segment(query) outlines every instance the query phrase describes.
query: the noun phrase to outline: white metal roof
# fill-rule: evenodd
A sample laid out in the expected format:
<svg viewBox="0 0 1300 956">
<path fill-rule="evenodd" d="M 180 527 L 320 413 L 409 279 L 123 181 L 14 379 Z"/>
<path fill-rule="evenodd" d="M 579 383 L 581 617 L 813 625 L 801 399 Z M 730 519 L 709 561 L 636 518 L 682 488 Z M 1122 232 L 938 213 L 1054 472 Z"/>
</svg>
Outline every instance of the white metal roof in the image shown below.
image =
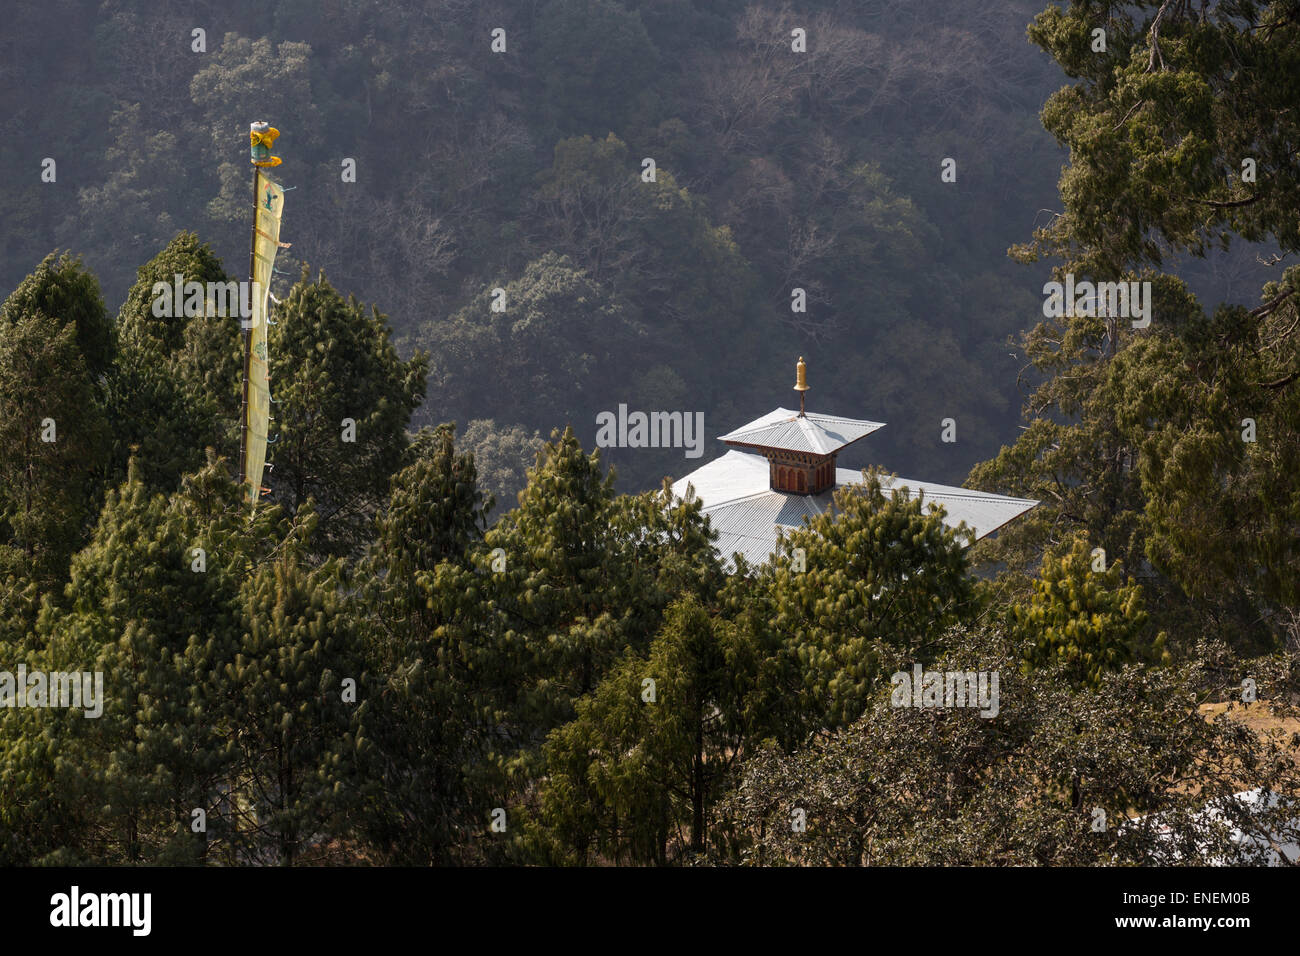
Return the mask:
<svg viewBox="0 0 1300 956">
<path fill-rule="evenodd" d="M 768 461 L 763 456 L 732 450 L 673 483 L 673 493 L 684 499 L 689 485 L 704 505 L 703 510 L 719 533 L 716 548 L 729 564 L 732 553 L 741 552 L 751 564 L 766 563 L 775 549 L 778 531 L 800 527 L 804 516 L 813 517 L 831 506 L 832 490 L 812 496 L 770 490 Z M 974 530 L 975 540 L 984 537 L 1037 505 L 1038 501 L 1010 497 L 912 479 L 881 476 L 884 491 L 899 489 L 911 499 L 922 493 L 927 502 L 941 504 L 945 509 L 944 523 L 954 528 L 963 521 Z M 862 483 L 862 473 L 852 469 L 836 468 L 836 487 Z"/>
<path fill-rule="evenodd" d="M 883 427 L 884 423 L 852 419 L 809 412 L 801 418 L 796 411 L 778 407 L 773 411 L 719 438 L 727 443 L 779 448 L 794 451 L 827 455 Z"/>
<path fill-rule="evenodd" d="M 1204 826 L 1222 824 L 1230 828 L 1229 838 L 1231 842 L 1243 848 L 1245 857 L 1254 865 L 1273 866 L 1300 864 L 1300 845 L 1294 836 L 1300 828 L 1300 819 L 1292 819 L 1284 825 L 1284 833 L 1244 832 L 1228 820 L 1221 802 L 1212 802 L 1196 815 L 1198 824 Z M 1295 806 L 1296 800 L 1258 789 L 1240 792 L 1227 799 L 1236 801 L 1254 816 L 1273 809 L 1282 801 L 1284 807 Z M 1160 813 L 1151 816 L 1157 838 L 1166 843 L 1171 839 L 1171 827 L 1163 822 Z M 1229 865 L 1231 861 L 1207 852 L 1205 847 L 1201 847 L 1203 857 L 1197 862 L 1212 866 Z M 1170 845 L 1165 862 L 1172 864 L 1182 862 L 1182 855 L 1176 848 Z M 1124 828 L 1141 826 L 1146 817 L 1138 817 L 1123 823 Z"/>
</svg>

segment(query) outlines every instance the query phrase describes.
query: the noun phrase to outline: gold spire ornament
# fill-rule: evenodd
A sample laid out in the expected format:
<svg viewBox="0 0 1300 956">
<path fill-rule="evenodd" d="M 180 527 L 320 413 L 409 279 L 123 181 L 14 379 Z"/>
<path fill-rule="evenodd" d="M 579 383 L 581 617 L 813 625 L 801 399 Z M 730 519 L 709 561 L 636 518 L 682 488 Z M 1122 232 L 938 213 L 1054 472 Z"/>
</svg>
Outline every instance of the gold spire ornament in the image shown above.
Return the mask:
<svg viewBox="0 0 1300 956">
<path fill-rule="evenodd" d="M 793 389 L 800 393 L 800 410 L 799 417 L 805 417 L 805 393 L 811 387 L 807 384 L 806 373 L 806 365 L 802 356 L 800 356 L 797 366 L 797 382 Z"/>
</svg>

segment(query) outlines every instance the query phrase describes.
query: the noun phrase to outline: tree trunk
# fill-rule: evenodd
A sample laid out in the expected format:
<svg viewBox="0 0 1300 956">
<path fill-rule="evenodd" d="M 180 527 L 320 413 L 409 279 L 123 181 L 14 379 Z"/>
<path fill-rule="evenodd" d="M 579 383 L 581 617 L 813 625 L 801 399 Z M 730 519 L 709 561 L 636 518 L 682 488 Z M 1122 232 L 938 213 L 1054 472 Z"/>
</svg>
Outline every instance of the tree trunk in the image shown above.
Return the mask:
<svg viewBox="0 0 1300 956">
<path fill-rule="evenodd" d="M 691 843 L 692 850 L 698 853 L 703 851 L 705 842 L 704 797 L 704 767 L 703 720 L 698 718 L 696 726 L 696 752 L 693 763 L 692 797 L 693 811 Z"/>
</svg>

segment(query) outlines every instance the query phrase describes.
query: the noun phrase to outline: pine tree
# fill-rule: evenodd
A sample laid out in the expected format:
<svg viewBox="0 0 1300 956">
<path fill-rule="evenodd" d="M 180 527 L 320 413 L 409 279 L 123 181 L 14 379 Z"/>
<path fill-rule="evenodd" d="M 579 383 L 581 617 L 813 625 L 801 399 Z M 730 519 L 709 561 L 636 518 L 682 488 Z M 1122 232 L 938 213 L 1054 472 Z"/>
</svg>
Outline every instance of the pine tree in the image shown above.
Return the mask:
<svg viewBox="0 0 1300 956">
<path fill-rule="evenodd" d="M 240 509 L 238 493 L 221 463 L 213 461 L 188 484 L 205 489 L 205 504 L 218 506 L 215 514 L 177 494 L 170 500 L 149 492 L 134 462 L 122 487 L 110 491 L 91 542 L 73 561 L 64 610 L 48 606 L 40 619 L 49 667 L 104 673 L 103 715 L 96 719 L 61 718 L 59 747 L 68 757 L 57 785 L 78 798 L 90 830 L 80 850 L 94 849 L 94 857 L 119 862 L 176 862 L 200 860 L 207 853 L 209 836 L 192 830 L 195 809 L 211 816 L 210 836 L 222 831 L 214 798 L 218 784 L 228 770 L 234 753 L 224 720 L 227 714 L 220 676 L 234 656 L 242 624 L 238 612 L 238 581 L 247 570 L 244 558 L 218 530 Z"/>
<path fill-rule="evenodd" d="M 80 545 L 100 505 L 108 445 L 103 406 L 104 379 L 114 358 L 115 336 L 96 280 L 77 258 L 50 253 L 0 306 L 0 580 L 16 574 L 11 585 L 21 591 L 26 578 L 48 589 L 66 573 L 68 558 Z"/>
<path fill-rule="evenodd" d="M 400 466 L 407 441 L 405 429 L 424 392 L 426 361 L 421 354 L 402 362 L 390 342 L 387 320 L 375 308 L 368 314 L 354 298 L 344 299 L 322 275 L 312 283 L 306 272 L 277 309 L 269 335 L 271 395 L 274 401 L 268 480 L 274 498 L 293 512 L 314 498 L 320 521 L 318 546 L 330 554 L 359 552 L 375 514 L 386 494 L 391 476 Z"/>
<path fill-rule="evenodd" d="M 576 719 L 551 733 L 546 746 L 547 774 L 542 790 L 536 851 L 555 861 L 587 864 L 602 856 L 617 862 L 666 863 L 671 849 L 699 854 L 712 847 L 713 806 L 731 781 L 756 723 L 753 696 L 759 664 L 757 648 L 741 631 L 710 615 L 696 599 L 690 596 L 672 604 L 646 658 L 632 655 L 616 667 L 592 694 L 578 703 Z"/>
<path fill-rule="evenodd" d="M 124 473 L 127 459 L 134 453 L 145 481 L 157 490 L 173 491 L 182 474 L 201 468 L 208 446 L 233 461 L 237 450 L 242 362 L 237 297 L 225 296 L 226 315 L 217 315 L 223 302 L 205 298 L 203 316 L 187 315 L 184 300 L 171 302 L 178 274 L 183 292 L 186 283 L 232 283 L 217 257 L 192 233 L 180 233 L 161 252 L 138 270 L 137 278 L 118 314 L 119 354 L 108 385 L 109 413 L 113 428 L 115 470 Z M 157 282 L 169 287 L 170 314 L 155 315 Z"/>
<path fill-rule="evenodd" d="M 39 312 L 55 320 L 57 329 L 73 326 L 76 345 L 92 381 L 99 386 L 114 360 L 116 344 L 113 324 L 107 313 L 97 279 L 80 261 L 67 253 L 60 255 L 52 252 L 17 287 L 0 308 L 0 326 L 17 324 L 21 317 Z"/>
<path fill-rule="evenodd" d="M 742 579 L 730 585 L 729 601 L 751 606 L 740 616 L 773 659 L 765 679 L 770 689 L 774 733 L 788 746 L 799 745 L 803 735 L 845 725 L 858 717 L 879 680 L 881 661 L 896 649 L 923 656 L 946 626 L 969 618 L 978 607 L 965 552 L 966 530 L 948 528 L 939 510 L 919 496 L 911 501 L 897 489 L 886 496 L 877 473 L 864 473 L 864 483 L 836 490 L 833 507 L 782 539 L 778 560 L 763 567 L 752 584 Z M 795 548 L 804 550 L 804 571 L 795 560 Z"/>
<path fill-rule="evenodd" d="M 241 585 L 242 631 L 234 659 L 222 669 L 223 686 L 229 696 L 231 743 L 237 752 L 232 785 L 233 841 L 239 862 L 292 864 L 308 851 L 321 849 L 323 841 L 342 832 L 342 823 L 355 808 L 361 789 L 357 768 L 357 751 L 364 746 L 357 733 L 369 704 L 364 691 L 369 684 L 350 615 L 346 612 L 337 562 L 332 559 L 314 570 L 303 565 L 303 551 L 309 547 L 314 515 L 304 512 L 304 538 L 284 545 L 274 559 L 260 565 Z"/>
<path fill-rule="evenodd" d="M 76 340 L 77 329 L 71 321 L 65 324 L 42 312 L 19 312 L 10 308 L 13 300 L 5 305 L 7 321 L 0 322 L 0 577 L 13 572 L 49 589 L 65 575 L 71 554 L 78 548 L 97 508 L 107 449 L 105 421 L 95 385 Z"/>
<path fill-rule="evenodd" d="M 473 456 L 455 451 L 451 426 L 420 434 L 412 444 L 413 462 L 395 476 L 388 504 L 378 523 L 377 543 L 357 574 L 358 633 L 363 633 L 372 702 L 360 731 L 369 744 L 363 756 L 364 774 L 375 783 L 358 825 L 392 862 L 436 865 L 465 860 L 473 833 L 480 829 L 488 783 L 486 717 L 495 665 L 491 655 L 475 648 L 473 639 L 485 614 L 472 595 L 482 589 L 481 576 L 472 570 L 472 553 L 481 543 L 488 508 L 477 488 Z"/>
<path fill-rule="evenodd" d="M 654 593 L 655 567 L 638 559 L 636 515 L 613 493 L 613 474 L 602 474 L 599 453 L 585 454 L 570 428 L 543 447 L 518 506 L 487 533 L 480 566 L 489 571 L 488 589 L 504 663 L 517 675 L 501 690 L 511 695 L 509 735 L 517 747 L 539 747 L 546 732 L 572 715 L 574 701 L 593 690 L 626 648 L 645 649 L 659 618 L 645 598 Z"/>
<path fill-rule="evenodd" d="M 1034 648 L 1026 660 L 1032 666 L 1042 666 L 1051 660 L 1061 665 L 1062 673 L 1075 683 L 1097 687 L 1104 671 L 1112 671 L 1140 656 L 1168 663 L 1163 651 L 1164 637 L 1158 637 L 1150 647 L 1140 647 L 1138 642 L 1147 624 L 1147 613 L 1142 610 L 1141 587 L 1130 580 L 1124 582 L 1119 562 L 1112 563 L 1103 571 L 1094 570 L 1093 551 L 1085 537 L 1077 536 L 1064 558 L 1046 557 L 1029 603 L 1012 607 L 1015 621 Z"/>
</svg>

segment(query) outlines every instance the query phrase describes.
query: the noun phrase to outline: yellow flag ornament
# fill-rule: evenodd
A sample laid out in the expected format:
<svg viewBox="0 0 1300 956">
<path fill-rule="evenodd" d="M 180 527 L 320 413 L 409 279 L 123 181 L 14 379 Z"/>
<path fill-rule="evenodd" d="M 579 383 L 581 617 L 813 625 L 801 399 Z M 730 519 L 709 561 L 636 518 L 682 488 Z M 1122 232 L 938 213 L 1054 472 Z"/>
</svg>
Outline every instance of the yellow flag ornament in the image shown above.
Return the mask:
<svg viewBox="0 0 1300 956">
<path fill-rule="evenodd" d="M 275 141 L 280 134 L 279 130 L 270 126 L 266 121 L 259 121 L 250 124 L 250 160 L 251 164 L 258 167 L 267 168 L 278 166 L 282 162 L 280 158 L 271 155 Z"/>
<path fill-rule="evenodd" d="M 268 299 L 277 251 L 290 245 L 280 241 L 280 226 L 285 194 L 285 188 L 269 179 L 266 168 L 280 165 L 281 160 L 269 154 L 279 132 L 264 121 L 250 124 L 251 162 L 255 168 L 253 186 L 254 219 L 251 239 L 249 273 L 252 307 L 241 325 L 244 350 L 239 467 L 241 482 L 248 484 L 250 504 L 255 507 L 264 490 L 262 480 L 265 468 L 271 414 L 267 320 Z"/>
</svg>

